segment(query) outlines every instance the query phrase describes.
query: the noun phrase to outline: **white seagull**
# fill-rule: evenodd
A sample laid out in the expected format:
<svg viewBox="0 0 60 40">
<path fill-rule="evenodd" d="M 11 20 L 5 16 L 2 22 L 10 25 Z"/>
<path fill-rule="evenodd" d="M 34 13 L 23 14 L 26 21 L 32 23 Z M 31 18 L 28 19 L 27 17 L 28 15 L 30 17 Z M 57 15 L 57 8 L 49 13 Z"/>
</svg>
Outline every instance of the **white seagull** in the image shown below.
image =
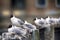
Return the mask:
<svg viewBox="0 0 60 40">
<path fill-rule="evenodd" d="M 8 32 L 13 32 L 17 34 L 18 35 L 22 35 L 20 36 L 26 37 L 25 34 L 26 36 L 27 30 L 25 29 L 20 28 L 22 27 L 17 27 L 13 25 L 10 25 L 8 29 Z"/>
<path fill-rule="evenodd" d="M 54 24 L 56 23 L 56 19 L 55 18 L 51 18 L 49 17 L 44 20 L 49 24 L 55 25 Z"/>
<path fill-rule="evenodd" d="M 25 29 L 29 30 L 29 32 L 33 32 L 33 31 L 37 30 L 36 26 L 31 24 L 32 23 L 28 23 L 26 20 L 23 26 Z"/>
<path fill-rule="evenodd" d="M 17 18 L 13 15 L 11 15 L 10 18 L 12 25 L 21 26 L 25 23 L 21 20 L 22 19 Z"/>
<path fill-rule="evenodd" d="M 2 33 L 2 40 L 10 40 L 17 39 L 22 40 L 22 37 L 18 35 L 17 35 L 13 32 L 6 32 Z"/>
<path fill-rule="evenodd" d="M 36 18 L 36 20 L 34 20 L 34 22 L 37 26 L 41 26 L 45 24 L 45 19 L 41 18 L 41 19 Z"/>
<path fill-rule="evenodd" d="M 52 19 L 48 16 L 49 17 L 45 19 L 46 22 L 50 24 L 50 19 Z"/>
<path fill-rule="evenodd" d="M 36 18 L 36 20 L 34 22 L 36 25 L 40 27 L 39 29 L 45 28 L 49 30 L 45 30 L 49 32 L 50 30 L 50 24 L 45 21 L 46 20 L 42 18 L 40 19 Z"/>
<path fill-rule="evenodd" d="M 8 33 L 10 32 L 5 32 L 3 33 L 2 34 L 2 40 L 8 40 L 12 38 L 11 35 L 12 34 L 14 33 L 12 32 Z"/>
<path fill-rule="evenodd" d="M 41 19 L 36 18 L 35 17 L 34 22 L 36 25 L 41 26 L 39 23 Z"/>
<path fill-rule="evenodd" d="M 57 25 L 58 24 L 60 24 L 60 18 L 56 18 Z"/>
</svg>

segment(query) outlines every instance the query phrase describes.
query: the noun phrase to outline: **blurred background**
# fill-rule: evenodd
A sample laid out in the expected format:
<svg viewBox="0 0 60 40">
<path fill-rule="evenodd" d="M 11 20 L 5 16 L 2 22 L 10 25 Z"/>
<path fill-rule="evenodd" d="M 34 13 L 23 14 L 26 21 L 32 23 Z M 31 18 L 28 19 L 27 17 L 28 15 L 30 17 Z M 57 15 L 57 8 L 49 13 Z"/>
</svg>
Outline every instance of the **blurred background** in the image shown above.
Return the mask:
<svg viewBox="0 0 60 40">
<path fill-rule="evenodd" d="M 46 16 L 50 16 L 50 17 L 60 17 L 60 0 L 0 0 L 0 30 L 1 32 L 0 33 L 1 34 L 2 32 L 5 32 L 5 31 L 8 27 L 10 23 L 10 20 L 9 17 L 11 13 L 15 14 L 16 17 L 20 18 L 20 19 L 22 19 L 22 20 L 27 20 L 28 22 L 33 23 L 33 20 L 35 17 L 41 18 L 41 17 L 45 18 Z M 1 31 L 2 30 L 2 31 Z"/>
</svg>

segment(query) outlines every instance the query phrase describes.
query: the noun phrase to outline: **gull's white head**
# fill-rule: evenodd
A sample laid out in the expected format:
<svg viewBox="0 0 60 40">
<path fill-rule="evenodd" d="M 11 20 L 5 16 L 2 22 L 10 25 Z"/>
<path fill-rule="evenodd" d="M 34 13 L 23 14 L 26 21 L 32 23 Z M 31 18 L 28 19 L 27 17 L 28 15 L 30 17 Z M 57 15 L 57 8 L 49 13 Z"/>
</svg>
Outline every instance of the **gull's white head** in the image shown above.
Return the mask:
<svg viewBox="0 0 60 40">
<path fill-rule="evenodd" d="M 28 22 L 26 20 L 24 24 L 27 24 Z"/>
<path fill-rule="evenodd" d="M 42 17 L 41 20 L 44 20 Z"/>
<path fill-rule="evenodd" d="M 49 19 L 50 19 L 49 15 L 48 18 Z"/>
<path fill-rule="evenodd" d="M 38 19 L 36 16 L 36 21 Z"/>
<path fill-rule="evenodd" d="M 46 20 L 50 20 L 50 19 L 49 15 L 46 19 Z"/>
</svg>

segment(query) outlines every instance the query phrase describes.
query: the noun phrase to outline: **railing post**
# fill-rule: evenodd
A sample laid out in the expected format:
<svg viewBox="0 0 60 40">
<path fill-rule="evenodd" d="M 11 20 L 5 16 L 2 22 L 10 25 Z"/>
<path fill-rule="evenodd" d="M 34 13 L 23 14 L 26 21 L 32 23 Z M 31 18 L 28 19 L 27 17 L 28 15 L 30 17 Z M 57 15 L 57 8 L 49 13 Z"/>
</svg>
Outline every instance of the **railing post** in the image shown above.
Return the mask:
<svg viewBox="0 0 60 40">
<path fill-rule="evenodd" d="M 51 29 L 50 32 L 46 32 L 45 30 L 45 40 L 54 40 L 54 25 L 51 25 Z"/>
<path fill-rule="evenodd" d="M 50 39 L 50 40 L 54 40 L 54 26 L 55 26 L 54 24 L 51 28 Z"/>
<path fill-rule="evenodd" d="M 32 40 L 40 40 L 39 34 L 39 30 L 37 30 L 33 32 L 32 36 Z"/>
</svg>

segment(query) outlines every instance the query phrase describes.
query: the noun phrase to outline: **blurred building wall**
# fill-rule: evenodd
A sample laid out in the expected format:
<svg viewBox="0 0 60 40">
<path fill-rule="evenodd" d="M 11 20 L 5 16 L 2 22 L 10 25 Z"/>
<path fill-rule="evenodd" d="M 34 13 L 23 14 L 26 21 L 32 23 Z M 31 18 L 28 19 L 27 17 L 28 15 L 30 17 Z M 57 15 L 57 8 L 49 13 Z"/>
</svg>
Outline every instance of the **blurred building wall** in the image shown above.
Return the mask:
<svg viewBox="0 0 60 40">
<path fill-rule="evenodd" d="M 60 8 L 56 7 L 56 5 L 55 0 L 47 0 L 47 7 L 45 8 L 40 8 L 36 7 L 36 0 L 28 0 L 24 1 L 26 2 L 25 6 L 26 4 L 26 8 L 23 10 L 26 10 L 27 13 L 30 14 L 43 15 L 48 11 L 53 10 L 59 11 L 60 9 Z M 11 7 L 11 0 L 3 0 L 2 4 L 3 4 L 2 10 L 3 9 L 10 9 Z"/>
<path fill-rule="evenodd" d="M 56 3 L 55 3 L 55 0 L 47 0 L 47 7 L 46 8 L 38 8 L 38 7 L 36 7 L 36 0 L 25 0 L 25 3 L 27 3 L 25 4 L 26 7 L 25 7 L 26 8 L 21 10 L 21 9 L 18 9 L 16 8 L 13 11 L 11 7 L 11 0 L 1 0 L 0 3 L 1 4 L 1 14 L 2 15 L 1 17 L 3 21 L 2 22 L 1 25 L 5 25 L 6 26 L 5 24 L 11 23 L 9 22 L 10 20 L 9 20 L 9 17 L 11 13 L 14 13 L 18 17 L 23 19 L 25 18 L 25 20 L 29 21 L 30 22 L 32 23 L 33 22 L 32 20 L 33 20 L 33 18 L 35 18 L 36 16 L 40 18 L 40 17 L 45 17 L 51 10 L 57 13 L 56 14 L 58 14 L 57 12 L 59 12 L 60 11 L 60 8 L 56 7 Z M 4 22 L 5 24 L 3 24 Z M 19 16 L 22 16 L 22 17 Z M 5 20 L 5 19 L 7 19 Z M 52 14 L 52 13 L 51 13 Z M 28 16 L 28 17 L 27 17 Z M 8 20 L 8 21 L 7 20 Z M 6 23 L 5 22 L 6 22 Z"/>
</svg>

